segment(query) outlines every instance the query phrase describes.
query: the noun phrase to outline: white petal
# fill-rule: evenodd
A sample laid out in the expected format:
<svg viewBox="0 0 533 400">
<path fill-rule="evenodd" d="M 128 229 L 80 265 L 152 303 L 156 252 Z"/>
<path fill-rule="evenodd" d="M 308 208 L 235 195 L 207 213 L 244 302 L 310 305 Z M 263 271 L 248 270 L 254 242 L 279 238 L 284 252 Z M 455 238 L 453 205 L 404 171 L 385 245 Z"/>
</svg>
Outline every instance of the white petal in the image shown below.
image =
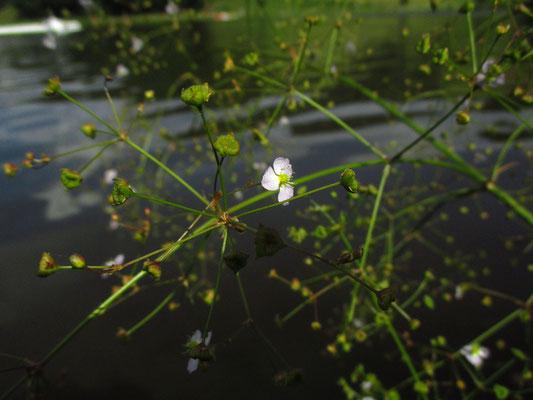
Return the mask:
<svg viewBox="0 0 533 400">
<path fill-rule="evenodd" d="M 490 353 L 489 349 L 485 347 L 480 347 L 478 351 L 478 355 L 482 358 L 488 358 Z"/>
<path fill-rule="evenodd" d="M 188 372 L 191 373 L 197 370 L 199 364 L 199 360 L 190 358 L 188 362 L 187 369 Z"/>
<path fill-rule="evenodd" d="M 278 196 L 278 200 L 279 202 L 283 202 L 293 197 L 294 193 L 294 190 L 292 186 L 288 185 L 284 185 L 280 187 L 280 190 Z M 290 203 L 286 202 L 282 205 L 286 206 Z"/>
<path fill-rule="evenodd" d="M 201 343 L 200 342 L 202 338 L 201 332 L 200 330 L 196 330 L 190 338 L 189 341 L 193 341 L 197 343 Z"/>
<path fill-rule="evenodd" d="M 264 174 L 261 183 L 263 187 L 267 190 L 278 190 L 279 186 L 279 178 L 275 173 L 272 167 L 268 167 L 268 168 Z"/>
<path fill-rule="evenodd" d="M 277 175 L 284 174 L 289 176 L 289 178 L 292 174 L 292 167 L 288 158 L 280 157 L 279 157 L 274 160 L 273 164 L 274 170 Z"/>
<path fill-rule="evenodd" d="M 209 331 L 205 340 L 205 345 L 209 345 L 211 338 L 212 334 L 211 330 L 210 333 Z"/>
</svg>

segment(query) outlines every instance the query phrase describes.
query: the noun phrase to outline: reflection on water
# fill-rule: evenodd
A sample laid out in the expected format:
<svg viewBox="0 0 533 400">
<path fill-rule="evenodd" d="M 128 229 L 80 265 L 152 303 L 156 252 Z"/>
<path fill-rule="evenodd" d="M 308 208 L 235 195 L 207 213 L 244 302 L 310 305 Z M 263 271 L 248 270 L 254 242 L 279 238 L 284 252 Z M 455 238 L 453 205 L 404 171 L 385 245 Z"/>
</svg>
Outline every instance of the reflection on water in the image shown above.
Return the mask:
<svg viewBox="0 0 533 400">
<path fill-rule="evenodd" d="M 53 382 L 60 381 L 66 367 L 66 387 L 54 398 L 71 398 L 85 392 L 85 398 L 114 398 L 219 398 L 218 393 L 233 393 L 237 399 L 254 392 L 253 398 L 320 398 L 340 393 L 335 381 L 342 375 L 347 376 L 358 362 L 364 361 L 370 370 L 384 367 L 369 344 L 335 361 L 324 354 L 329 332 L 311 332 L 308 314 L 298 315 L 280 332 L 271 321 L 275 312 L 285 313 L 301 299 L 265 277 L 271 267 L 284 269 L 287 275 L 301 272 L 301 258 L 286 253 L 280 258 L 260 261 L 242 276 L 258 321 L 287 358 L 304 367 L 307 379 L 303 388 L 275 389 L 267 377 L 272 375 L 265 350 L 248 331 L 237 338 L 237 343 L 221 350 L 215 365 L 204 373 L 187 375 L 183 344 L 192 332 L 202 326 L 207 308 L 201 304 L 160 315 L 138 333 L 129 347 L 117 343 L 114 335 L 119 326 L 132 326 L 167 294 L 156 290 L 146 291 L 95 322 L 54 360 L 46 372 Z M 78 193 L 65 192 L 59 181 L 59 168 L 85 164 L 93 154 L 80 153 L 56 162 L 39 171 L 23 171 L 12 180 L 0 179 L 0 208 L 11 211 L 0 216 L 0 250 L 3 260 L 0 295 L 3 338 L 0 349 L 37 359 L 110 292 L 112 283 L 89 273 L 60 274 L 42 281 L 35 277 L 36 265 L 42 251 L 50 251 L 64 260 L 74 251 L 97 263 L 123 252 L 131 258 L 143 251 L 141 245 L 132 245 L 127 232 L 109 230 L 109 216 L 102 211 L 110 187 L 101 188 L 104 169 L 114 167 L 122 173 L 139 159 L 121 146 L 105 155 L 100 165 L 90 167 L 84 175 L 86 182 Z M 45 99 L 40 94 L 49 76 L 61 76 L 64 90 L 110 122 L 113 118 L 102 88 L 102 70 L 114 71 L 122 56 L 112 40 L 91 40 L 91 31 L 57 39 L 56 50 L 44 49 L 38 36 L 0 37 L 0 122 L 0 160 L 19 162 L 26 152 L 56 154 L 89 143 L 78 129 L 89 120 L 88 115 L 61 99 Z M 242 24 L 236 23 L 198 23 L 186 29 L 185 37 L 161 36 L 150 45 L 145 36 L 151 31 L 142 27 L 139 33 L 147 48 L 155 47 L 151 59 L 135 58 L 130 75 L 109 84 L 118 112 L 131 118 L 146 89 L 154 89 L 157 101 L 145 103 L 146 120 L 156 119 L 167 131 L 167 139 L 155 131 L 150 148 L 153 153 L 165 146 L 169 137 L 192 152 L 202 134 L 201 120 L 175 97 L 165 101 L 166 92 L 192 65 L 199 81 L 210 81 L 223 64 L 223 50 L 238 37 L 242 38 Z M 348 32 L 353 45 L 345 48 L 344 64 L 335 68 L 358 73 L 368 87 L 379 87 L 386 99 L 403 101 L 404 84 L 393 84 L 415 75 L 426 89 L 439 89 L 439 76 L 423 76 L 417 70 L 418 61 L 408 57 L 420 32 L 445 18 L 402 17 L 368 18 Z M 340 164 L 373 158 L 363 146 L 321 113 L 297 106 L 295 111 L 284 112 L 285 122 L 274 127 L 269 138 L 281 155 L 289 155 L 297 177 Z M 329 110 L 381 148 L 400 148 L 417 136 L 409 129 L 391 118 L 379 107 L 347 89 L 332 89 L 322 103 L 334 101 Z M 476 158 L 470 144 L 481 150 L 494 145 L 486 126 L 499 126 L 506 135 L 516 128 L 516 120 L 508 112 L 473 110 L 468 131 L 457 127 L 452 119 L 442 126 L 436 134 L 448 133 L 464 158 Z M 482 196 L 473 203 L 489 209 L 492 217 L 481 233 L 460 215 L 448 234 L 460 232 L 465 241 L 454 244 L 467 250 L 480 246 L 496 252 L 497 232 L 504 224 L 504 210 L 492 200 Z M 208 104 L 210 119 L 223 125 L 240 124 L 245 132 L 279 103 L 280 96 L 275 93 L 257 100 L 253 95 L 242 99 L 240 109 L 225 108 L 219 103 Z M 226 278 L 221 291 L 222 300 L 214 319 L 214 341 L 231 337 L 244 318 L 234 281 Z M 429 126 L 453 104 L 450 100 L 432 98 L 409 101 L 402 110 L 424 128 Z M 418 256 L 412 261 L 418 270 L 405 272 L 417 278 L 430 264 L 441 260 L 422 247 L 412 249 Z M 204 163 L 187 178 L 203 193 L 208 193 L 211 185 L 203 180 L 213 174 L 212 164 Z M 342 292 L 323 299 L 321 313 L 339 318 Z M 432 322 L 420 330 L 420 337 L 435 335 L 442 326 L 434 314 L 420 315 Z M 287 216 L 283 209 L 267 214 L 270 223 L 284 232 Z M 256 148 L 252 161 L 269 163 L 279 154 Z M 188 166 L 187 152 L 168 161 L 171 167 L 181 171 Z M 371 168 L 360 173 L 362 182 L 378 184 L 379 171 Z M 261 35 L 257 29 L 252 32 L 265 51 L 272 50 L 269 35 Z M 394 366 L 383 380 L 393 384 L 406 375 Z M 502 289 L 528 292 L 520 278 L 513 286 L 502 279 Z M 409 153 L 415 156 L 432 154 L 433 148 L 421 146 Z M 158 73 L 143 73 L 143 65 L 159 64 Z M 491 155 L 478 151 L 478 164 L 488 163 Z M 480 321 L 468 321 L 473 333 L 483 328 Z M 404 41 L 399 33 L 406 26 L 413 35 Z M 452 189 L 457 184 L 455 176 L 443 177 Z M 168 197 L 184 195 L 179 189 L 169 188 Z M 406 184 L 412 181 L 412 169 L 405 167 Z M 445 313 L 459 313 L 459 306 L 448 305 Z M 133 126 L 132 137 L 137 140 L 136 130 L 143 131 L 144 126 Z M 251 217 L 251 225 L 261 222 L 261 217 Z M 8 384 L 19 375 L 6 374 Z M 292 213 L 299 204 L 291 202 Z M 376 28 L 388 24 L 388 30 Z M 503 254 L 492 254 L 495 260 Z"/>
</svg>

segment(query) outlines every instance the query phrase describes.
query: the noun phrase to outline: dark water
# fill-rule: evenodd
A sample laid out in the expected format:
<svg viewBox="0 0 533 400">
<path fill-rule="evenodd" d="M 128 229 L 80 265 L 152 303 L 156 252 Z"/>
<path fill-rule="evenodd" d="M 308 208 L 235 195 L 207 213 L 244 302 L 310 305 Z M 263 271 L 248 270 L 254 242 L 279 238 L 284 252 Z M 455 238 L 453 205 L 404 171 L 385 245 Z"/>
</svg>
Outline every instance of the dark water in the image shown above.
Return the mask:
<svg viewBox="0 0 533 400">
<path fill-rule="evenodd" d="M 135 399 L 186 398 L 343 398 L 336 379 L 347 376 L 360 361 L 377 373 L 386 385 L 392 385 L 409 376 L 404 365 L 385 356 L 398 352 L 389 340 L 368 342 L 335 359 L 326 353 L 326 345 L 334 340 L 343 307 L 349 297 L 349 287 L 321 297 L 318 309 L 325 329 L 317 332 L 310 329 L 314 311 L 307 307 L 279 330 L 273 321 L 275 314 L 284 315 L 302 301 L 302 297 L 266 275 L 273 267 L 285 276 L 311 276 L 299 255 L 287 252 L 254 262 L 241 274 L 255 320 L 292 366 L 304 369 L 305 384 L 281 389 L 273 385 L 269 351 L 249 329 L 234 337 L 245 317 L 235 278 L 225 269 L 213 323 L 213 340 L 218 344 L 233 336 L 232 342 L 220 348 L 215 363 L 206 371 L 187 375 L 184 343 L 194 330 L 203 328 L 208 309 L 201 301 L 191 306 L 181 294 L 175 299 L 183 305 L 174 312 L 164 311 L 136 333 L 128 345 L 120 344 L 114 335 L 119 327 L 132 327 L 170 292 L 167 287 L 147 289 L 93 321 L 44 369 L 52 398 L 124 398 Z M 84 185 L 76 192 L 66 192 L 59 180 L 59 167 L 81 167 L 92 155 L 83 153 L 59 160 L 39 171 L 22 171 L 13 179 L 0 179 L 0 255 L 0 351 L 38 360 L 109 294 L 119 280 L 86 273 L 59 273 L 44 280 L 34 276 L 42 251 L 48 251 L 63 265 L 71 253 L 78 252 L 95 265 L 124 252 L 127 259 L 156 248 L 165 238 L 162 232 L 145 246 L 132 243 L 129 232 L 109 230 L 109 215 L 104 211 L 111 188 L 102 182 L 104 169 L 114 167 L 122 173 L 139 158 L 125 148 L 104 154 L 103 161 L 84 172 Z M 0 37 L 0 161 L 19 163 L 26 152 L 55 154 L 89 143 L 78 130 L 90 117 L 63 99 L 45 99 L 40 93 L 49 77 L 60 75 L 64 90 L 110 122 L 113 116 L 102 89 L 102 70 L 113 71 L 122 58 L 113 38 L 94 39 L 88 32 L 58 38 L 57 50 L 43 48 L 40 36 Z M 223 69 L 223 50 L 229 48 L 238 60 L 254 42 L 265 54 L 276 49 L 267 21 L 260 19 L 247 37 L 244 21 L 196 23 L 177 37 L 161 33 L 144 46 L 155 48 L 150 61 L 132 55 L 131 75 L 108 84 L 119 112 L 132 116 L 146 89 L 154 89 L 157 100 L 144 106 L 148 121 L 164 108 L 159 123 L 190 152 L 201 139 L 201 122 L 176 96 L 165 102 L 167 88 L 192 67 L 200 82 L 213 80 L 213 73 Z M 369 17 L 342 32 L 357 50 L 346 49 L 338 70 L 357 74 L 359 79 L 391 101 L 402 101 L 405 77 L 421 83 L 426 89 L 439 90 L 442 82 L 437 72 L 428 77 L 416 72 L 419 62 L 411 51 L 420 33 L 455 19 L 449 16 L 407 15 L 399 17 Z M 492 275 L 480 278 L 480 283 L 523 299 L 529 294 L 531 280 L 526 270 L 527 254 L 522 254 L 525 238 L 509 251 L 502 243 L 502 237 L 529 237 L 532 231 L 519 221 L 506 219 L 506 209 L 487 193 L 444 206 L 452 222 L 434 224 L 434 236 L 442 232 L 457 239 L 443 251 L 473 253 L 482 248 L 488 255 L 467 265 L 473 270 L 491 269 Z M 266 151 L 256 146 L 246 159 L 268 163 L 281 154 L 290 157 L 297 178 L 335 165 L 372 159 L 368 151 L 353 138 L 317 111 L 299 108 L 285 113 L 289 125 L 276 125 L 269 137 L 277 151 Z M 412 317 L 422 320 L 422 328 L 411 335 L 420 343 L 444 333 L 453 349 L 461 346 L 513 310 L 515 306 L 496 300 L 492 308 L 479 308 L 480 295 L 468 294 L 462 302 L 446 303 L 438 299 L 436 313 L 421 307 L 410 310 Z M 394 140 L 400 148 L 417 136 L 406 127 L 390 119 L 382 109 L 349 89 L 338 87 L 328 90 L 329 99 L 335 101 L 332 112 L 384 149 Z M 508 134 L 518 125 L 514 117 L 488 104 L 484 111 L 473 112 L 469 130 L 459 130 L 451 119 L 438 132 L 449 131 L 460 154 L 471 161 L 476 155 L 466 147 L 473 142 L 479 152 L 502 145 L 486 134 L 487 126 L 496 126 Z M 257 100 L 251 92 L 239 110 L 215 102 L 208 104 L 209 117 L 225 129 L 249 131 L 281 98 L 275 93 Z M 404 279 L 420 280 L 428 268 L 440 278 L 460 273 L 422 245 L 412 244 L 406 249 L 413 254 Z M 452 105 L 445 97 L 414 100 L 401 106 L 420 126 L 428 126 Z M 246 220 L 253 227 L 264 221 L 285 235 L 288 218 L 296 227 L 308 224 L 294 215 L 310 203 L 293 201 L 289 207 L 280 207 Z M 202 164 L 187 178 L 205 194 L 211 189 L 204 178 L 213 174 L 212 164 Z M 360 182 L 378 184 L 382 167 L 360 170 Z M 17 371 L 0 374 L 0 392 L 4 392 L 23 372 Z M 500 334 L 510 343 L 522 344 L 517 323 Z M 505 176 L 503 187 L 519 187 L 528 172 Z M 186 156 L 171 156 L 169 166 L 179 171 L 191 165 Z M 451 189 L 463 186 L 454 174 L 446 172 L 440 179 Z M 413 166 L 399 168 L 406 186 L 416 178 Z M 150 150 L 155 153 L 166 144 L 156 131 Z M 158 26 L 129 28 L 141 37 L 157 30 Z M 167 192 L 190 204 L 195 200 L 170 187 Z M 526 165 L 522 151 L 512 150 L 508 158 Z M 412 155 L 433 155 L 434 150 L 422 145 Z M 426 167 L 422 180 L 431 180 L 438 171 Z M 310 41 L 325 42 L 329 36 L 321 30 Z M 491 165 L 494 155 L 479 159 L 479 165 Z M 470 215 L 462 215 L 457 209 L 464 204 L 471 209 Z M 246 107 L 257 107 L 254 115 L 247 121 Z M 478 219 L 479 209 L 489 212 L 489 220 Z M 412 32 L 406 40 L 399 33 L 405 26 Z M 398 319 L 397 330 L 409 329 L 407 323 Z M 294 39 L 295 28 L 288 25 L 287 34 Z M 320 194 L 314 200 L 329 200 L 328 194 Z M 245 162 L 238 162 L 236 169 L 245 170 Z M 2 368 L 14 365 L 2 358 Z M 362 232 L 353 241 L 364 242 Z M 530 139 L 524 141 L 525 148 L 532 148 Z M 154 72 L 143 73 L 142 64 Z M 336 206 L 340 209 L 347 204 L 340 200 Z M 450 333 L 450 324 L 461 332 Z M 186 52 L 176 50 L 185 42 Z M 75 47 L 84 42 L 83 52 Z M 244 247 L 252 242 L 241 239 Z"/>
</svg>

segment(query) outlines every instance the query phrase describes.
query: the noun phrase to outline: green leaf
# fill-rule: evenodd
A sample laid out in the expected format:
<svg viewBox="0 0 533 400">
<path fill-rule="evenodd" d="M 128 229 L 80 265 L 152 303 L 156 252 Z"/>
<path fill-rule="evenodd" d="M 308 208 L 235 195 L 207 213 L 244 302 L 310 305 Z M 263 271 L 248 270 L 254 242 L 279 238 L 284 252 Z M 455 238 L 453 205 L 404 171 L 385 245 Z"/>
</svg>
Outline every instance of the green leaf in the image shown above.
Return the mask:
<svg viewBox="0 0 533 400">
<path fill-rule="evenodd" d="M 512 352 L 514 356 L 523 361 L 526 361 L 527 359 L 526 355 L 519 349 L 515 348 L 511 348 L 511 352 Z"/>
<path fill-rule="evenodd" d="M 266 227 L 261 224 L 258 230 L 255 235 L 254 241 L 256 253 L 256 258 L 267 256 L 271 256 L 275 254 L 280 250 L 286 247 L 285 242 L 281 238 L 276 230 Z"/>
</svg>

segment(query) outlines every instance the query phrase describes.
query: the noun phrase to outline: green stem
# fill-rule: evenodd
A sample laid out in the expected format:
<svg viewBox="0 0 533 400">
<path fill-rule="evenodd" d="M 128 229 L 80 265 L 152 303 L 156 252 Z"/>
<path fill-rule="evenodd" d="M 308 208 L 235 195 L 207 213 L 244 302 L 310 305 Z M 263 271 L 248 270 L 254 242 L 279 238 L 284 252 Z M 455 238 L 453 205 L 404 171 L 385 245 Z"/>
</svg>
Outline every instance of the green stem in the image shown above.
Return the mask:
<svg viewBox="0 0 533 400">
<path fill-rule="evenodd" d="M 123 141 L 135 149 L 148 158 L 165 171 L 179 182 L 184 186 L 201 201 L 205 204 L 209 204 L 209 201 L 202 196 L 193 188 L 177 174 L 162 163 L 160 161 L 128 138 L 125 138 Z"/>
<path fill-rule="evenodd" d="M 295 196 L 290 199 L 292 201 L 300 198 L 305 197 L 313 193 L 331 188 L 339 185 L 339 181 L 331 184 L 320 187 L 306 192 L 299 195 Z M 244 212 L 235 216 L 235 218 L 240 218 L 240 217 L 274 207 L 284 204 L 286 201 L 282 202 L 279 202 L 255 209 Z M 272 193 L 266 193 L 265 198 Z"/>
<path fill-rule="evenodd" d="M 225 253 L 228 235 L 229 235 L 226 228 L 224 231 L 220 257 L 214 293 L 213 299 L 211 304 L 205 326 L 202 335 L 202 342 L 204 342 L 207 335 L 210 323 L 214 310 L 214 305 L 215 305 L 221 279 L 222 271 L 223 264 L 224 262 L 223 258 Z"/>
<path fill-rule="evenodd" d="M 167 295 L 163 301 L 146 316 L 140 321 L 135 325 L 127 331 L 127 335 L 129 336 L 153 318 L 175 295 L 175 291 L 173 291 Z"/>
<path fill-rule="evenodd" d="M 134 196 L 152 201 L 163 204 L 172 206 L 178 208 L 200 215 L 206 216 L 211 218 L 220 219 L 217 215 L 201 211 L 191 208 L 178 204 L 174 203 L 161 199 L 142 194 L 136 192 L 132 194 Z"/>
<path fill-rule="evenodd" d="M 316 109 L 323 113 L 351 134 L 365 146 L 382 159 L 387 159 L 387 156 L 377 148 L 375 147 L 363 137 L 339 118 L 328 110 L 304 94 L 297 90 L 293 88 L 292 93 L 303 100 L 311 106 Z"/>
<path fill-rule="evenodd" d="M 377 217 L 386 182 L 390 172 L 390 164 L 387 164 L 383 170 L 381 179 L 374 204 L 365 241 L 363 255 L 361 259 L 359 264 L 360 268 L 364 271 L 364 269 L 372 240 L 373 231 Z"/>
<path fill-rule="evenodd" d="M 302 38 L 303 42 L 300 47 L 299 52 L 297 56 L 296 63 L 295 67 L 289 81 L 289 86 L 292 86 L 301 67 L 305 53 L 312 24 L 308 22 L 307 26 L 307 30 L 303 39 Z"/>
<path fill-rule="evenodd" d="M 222 163 L 218 156 L 218 154 L 214 146 L 214 142 L 210 128 L 208 123 L 202 106 L 199 106 L 198 109 L 202 118 L 204 125 L 206 131 L 208 135 L 212 150 L 214 154 L 217 166 L 217 175 L 220 179 L 224 206 L 224 210 L 227 210 L 227 202 L 223 176 L 221 168 Z M 215 178 L 214 187 L 214 191 L 213 196 L 217 195 L 216 194 L 216 180 Z"/>
<path fill-rule="evenodd" d="M 331 72 L 330 71 L 334 52 L 337 41 L 337 40 L 340 27 L 341 26 L 336 23 L 331 33 L 326 58 L 324 69 L 324 74 L 328 76 Z"/>
<path fill-rule="evenodd" d="M 421 382 L 418 373 L 415 368 L 408 353 L 407 352 L 402 342 L 392 324 L 389 318 L 385 314 L 381 314 L 383 315 L 383 319 L 386 323 L 388 329 L 402 356 L 402 360 L 405 362 L 409 369 L 413 378 L 417 382 Z M 424 393 L 419 393 L 424 399 L 428 399 L 427 395 Z"/>
<path fill-rule="evenodd" d="M 473 27 L 472 18 L 472 13 L 473 12 L 469 11 L 466 14 L 466 18 L 467 20 L 469 37 L 471 50 L 472 60 L 472 65 L 473 73 L 476 74 L 478 70 L 477 63 L 476 48 L 475 39 L 475 35 Z"/>
<path fill-rule="evenodd" d="M 81 173 L 87 168 L 96 160 L 101 156 L 106 149 L 114 143 L 115 143 L 119 140 L 115 140 L 103 147 L 77 172 Z"/>
<path fill-rule="evenodd" d="M 245 309 L 246 315 L 247 313 L 248 318 L 252 318 L 250 311 L 249 306 L 244 290 L 240 277 L 240 272 L 237 272 L 236 275 L 235 274 L 238 283 L 239 289 L 243 303 Z"/>
<path fill-rule="evenodd" d="M 69 96 L 64 92 L 62 90 L 58 90 L 58 93 L 86 112 L 97 120 L 104 125 L 113 132 L 126 143 L 135 149 L 148 158 L 168 173 L 179 182 L 183 185 L 193 194 L 205 204 L 209 204 L 209 202 L 203 197 L 193 188 L 179 176 L 142 148 L 127 138 L 122 136 L 120 132 L 115 128 L 97 115 L 89 109 L 74 99 Z"/>
<path fill-rule="evenodd" d="M 94 148 L 105 146 L 106 147 L 112 144 L 116 143 L 120 141 L 120 139 L 115 139 L 108 141 L 99 143 L 95 143 L 90 145 L 81 147 L 73 150 L 55 155 L 50 157 L 53 160 L 80 152 Z"/>
<path fill-rule="evenodd" d="M 391 160 L 394 161 L 398 159 L 406 152 L 416 145 L 421 141 L 427 138 L 428 135 L 439 126 L 447 119 L 457 110 L 461 107 L 461 106 L 470 96 L 470 92 L 462 97 L 446 114 L 433 124 L 433 125 L 417 138 L 394 156 L 393 156 Z"/>
</svg>

